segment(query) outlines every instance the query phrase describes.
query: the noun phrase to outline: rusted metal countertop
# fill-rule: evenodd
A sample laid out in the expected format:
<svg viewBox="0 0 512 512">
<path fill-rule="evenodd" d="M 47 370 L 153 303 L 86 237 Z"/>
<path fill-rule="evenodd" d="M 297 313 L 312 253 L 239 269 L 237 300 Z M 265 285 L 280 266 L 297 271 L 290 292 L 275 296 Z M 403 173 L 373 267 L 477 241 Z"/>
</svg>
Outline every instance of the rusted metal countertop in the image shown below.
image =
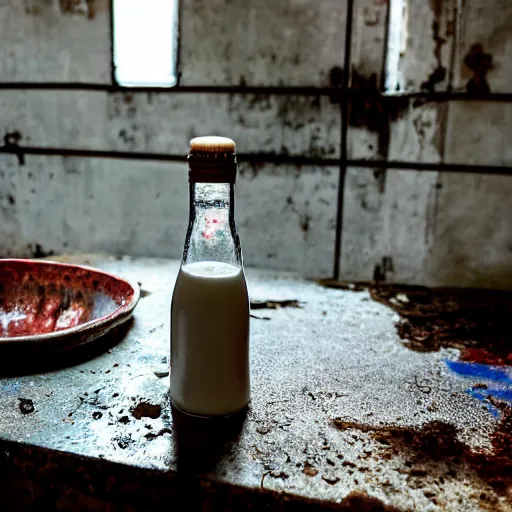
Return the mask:
<svg viewBox="0 0 512 512">
<path fill-rule="evenodd" d="M 168 396 L 169 309 L 173 286 L 179 265 L 177 261 L 91 256 L 51 258 L 95 266 L 141 283 L 143 293 L 132 323 L 82 352 L 35 373 L 31 365 L 5 363 L 0 383 L 0 461 L 3 503 L 16 503 L 16 510 L 73 510 L 84 502 L 90 510 L 108 510 L 113 502 L 121 510 L 152 510 L 186 499 L 187 509 L 226 510 L 247 508 L 310 509 L 334 507 L 351 510 L 510 510 L 512 506 L 510 435 L 512 424 L 510 408 L 512 377 L 508 360 L 492 361 L 492 365 L 469 363 L 455 343 L 419 349 L 405 339 L 410 335 L 418 342 L 430 337 L 405 327 L 394 305 L 412 300 L 404 291 L 376 302 L 369 290 L 331 288 L 284 273 L 248 269 L 247 274 L 252 301 L 261 301 L 251 321 L 252 400 L 247 414 L 230 422 L 216 420 L 188 421 L 171 411 Z M 33 401 L 34 411 L 22 410 L 20 399 Z M 288 301 L 283 307 L 266 301 Z"/>
</svg>

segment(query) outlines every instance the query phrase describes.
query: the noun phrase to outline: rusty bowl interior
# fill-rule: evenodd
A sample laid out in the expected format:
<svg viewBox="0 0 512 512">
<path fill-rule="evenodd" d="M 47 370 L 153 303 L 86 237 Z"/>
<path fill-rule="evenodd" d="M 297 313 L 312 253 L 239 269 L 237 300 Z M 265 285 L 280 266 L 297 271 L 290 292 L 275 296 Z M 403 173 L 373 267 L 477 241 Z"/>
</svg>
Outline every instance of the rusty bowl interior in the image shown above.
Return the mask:
<svg viewBox="0 0 512 512">
<path fill-rule="evenodd" d="M 0 346 L 6 343 L 41 342 L 66 337 L 75 340 L 71 345 L 84 343 L 98 337 L 109 329 L 118 325 L 129 318 L 139 299 L 139 288 L 125 280 L 101 271 L 85 267 L 46 261 L 6 259 L 0 261 Z"/>
</svg>

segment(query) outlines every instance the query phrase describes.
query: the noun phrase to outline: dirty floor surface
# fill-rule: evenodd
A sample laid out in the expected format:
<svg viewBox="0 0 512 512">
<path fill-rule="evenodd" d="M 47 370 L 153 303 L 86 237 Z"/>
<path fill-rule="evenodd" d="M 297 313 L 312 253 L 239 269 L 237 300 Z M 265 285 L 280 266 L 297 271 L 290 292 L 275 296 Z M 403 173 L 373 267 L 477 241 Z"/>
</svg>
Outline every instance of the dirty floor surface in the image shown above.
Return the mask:
<svg viewBox="0 0 512 512">
<path fill-rule="evenodd" d="M 245 508 L 373 510 L 512 510 L 512 458 L 510 453 L 512 376 L 507 345 L 499 339 L 499 354 L 492 360 L 492 340 L 481 339 L 468 349 L 484 350 L 485 360 L 471 360 L 471 354 L 456 343 L 432 343 L 432 332 L 463 338 L 472 334 L 456 331 L 459 319 L 443 316 L 443 323 L 418 318 L 417 295 L 403 290 L 376 295 L 374 291 L 330 288 L 283 273 L 249 270 L 247 274 L 253 306 L 251 327 L 252 402 L 246 415 L 231 421 L 187 420 L 171 410 L 168 397 L 169 308 L 178 262 L 163 260 L 77 256 L 58 259 L 89 264 L 141 283 L 142 297 L 131 323 L 93 346 L 65 358 L 2 360 L 0 407 L 0 489 L 5 503 L 16 503 L 15 510 L 110 510 L 109 503 L 116 503 L 116 510 L 149 510 L 186 500 L 186 509 L 235 510 Z M 455 325 L 455 335 L 446 323 Z"/>
</svg>

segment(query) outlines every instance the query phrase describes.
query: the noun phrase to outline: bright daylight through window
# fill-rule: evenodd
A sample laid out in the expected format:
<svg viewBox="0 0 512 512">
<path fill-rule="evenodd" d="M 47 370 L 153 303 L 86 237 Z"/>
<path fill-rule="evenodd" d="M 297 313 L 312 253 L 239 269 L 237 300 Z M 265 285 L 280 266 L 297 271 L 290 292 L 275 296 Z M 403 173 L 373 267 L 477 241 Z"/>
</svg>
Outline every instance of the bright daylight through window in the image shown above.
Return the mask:
<svg viewBox="0 0 512 512">
<path fill-rule="evenodd" d="M 146 86 L 167 87 L 174 87 L 177 83 L 178 10 L 178 0 L 113 0 L 113 48 L 114 76 L 119 85 L 129 87 L 142 87 Z"/>
</svg>

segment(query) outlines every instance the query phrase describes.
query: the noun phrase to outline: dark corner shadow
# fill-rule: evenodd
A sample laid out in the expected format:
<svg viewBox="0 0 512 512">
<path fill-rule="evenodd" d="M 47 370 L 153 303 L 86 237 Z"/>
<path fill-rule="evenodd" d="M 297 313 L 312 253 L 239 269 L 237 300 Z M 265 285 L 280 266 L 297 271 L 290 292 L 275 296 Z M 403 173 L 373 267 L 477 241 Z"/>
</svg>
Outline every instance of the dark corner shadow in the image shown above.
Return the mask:
<svg viewBox="0 0 512 512">
<path fill-rule="evenodd" d="M 0 377 L 19 377 L 32 374 L 49 372 L 68 368 L 98 357 L 123 341 L 134 323 L 135 319 L 131 318 L 125 322 L 104 335 L 92 341 L 76 347 L 57 351 L 43 350 L 35 344 L 32 352 L 30 347 L 19 348 L 14 345 L 8 346 L 0 346 Z"/>
<path fill-rule="evenodd" d="M 187 415 L 173 407 L 172 412 L 174 435 L 174 448 L 176 456 L 177 470 L 179 476 L 197 477 L 202 474 L 215 473 L 218 464 L 225 456 L 229 456 L 236 448 L 236 444 L 244 425 L 247 415 L 247 408 L 228 417 L 199 418 Z"/>
</svg>

